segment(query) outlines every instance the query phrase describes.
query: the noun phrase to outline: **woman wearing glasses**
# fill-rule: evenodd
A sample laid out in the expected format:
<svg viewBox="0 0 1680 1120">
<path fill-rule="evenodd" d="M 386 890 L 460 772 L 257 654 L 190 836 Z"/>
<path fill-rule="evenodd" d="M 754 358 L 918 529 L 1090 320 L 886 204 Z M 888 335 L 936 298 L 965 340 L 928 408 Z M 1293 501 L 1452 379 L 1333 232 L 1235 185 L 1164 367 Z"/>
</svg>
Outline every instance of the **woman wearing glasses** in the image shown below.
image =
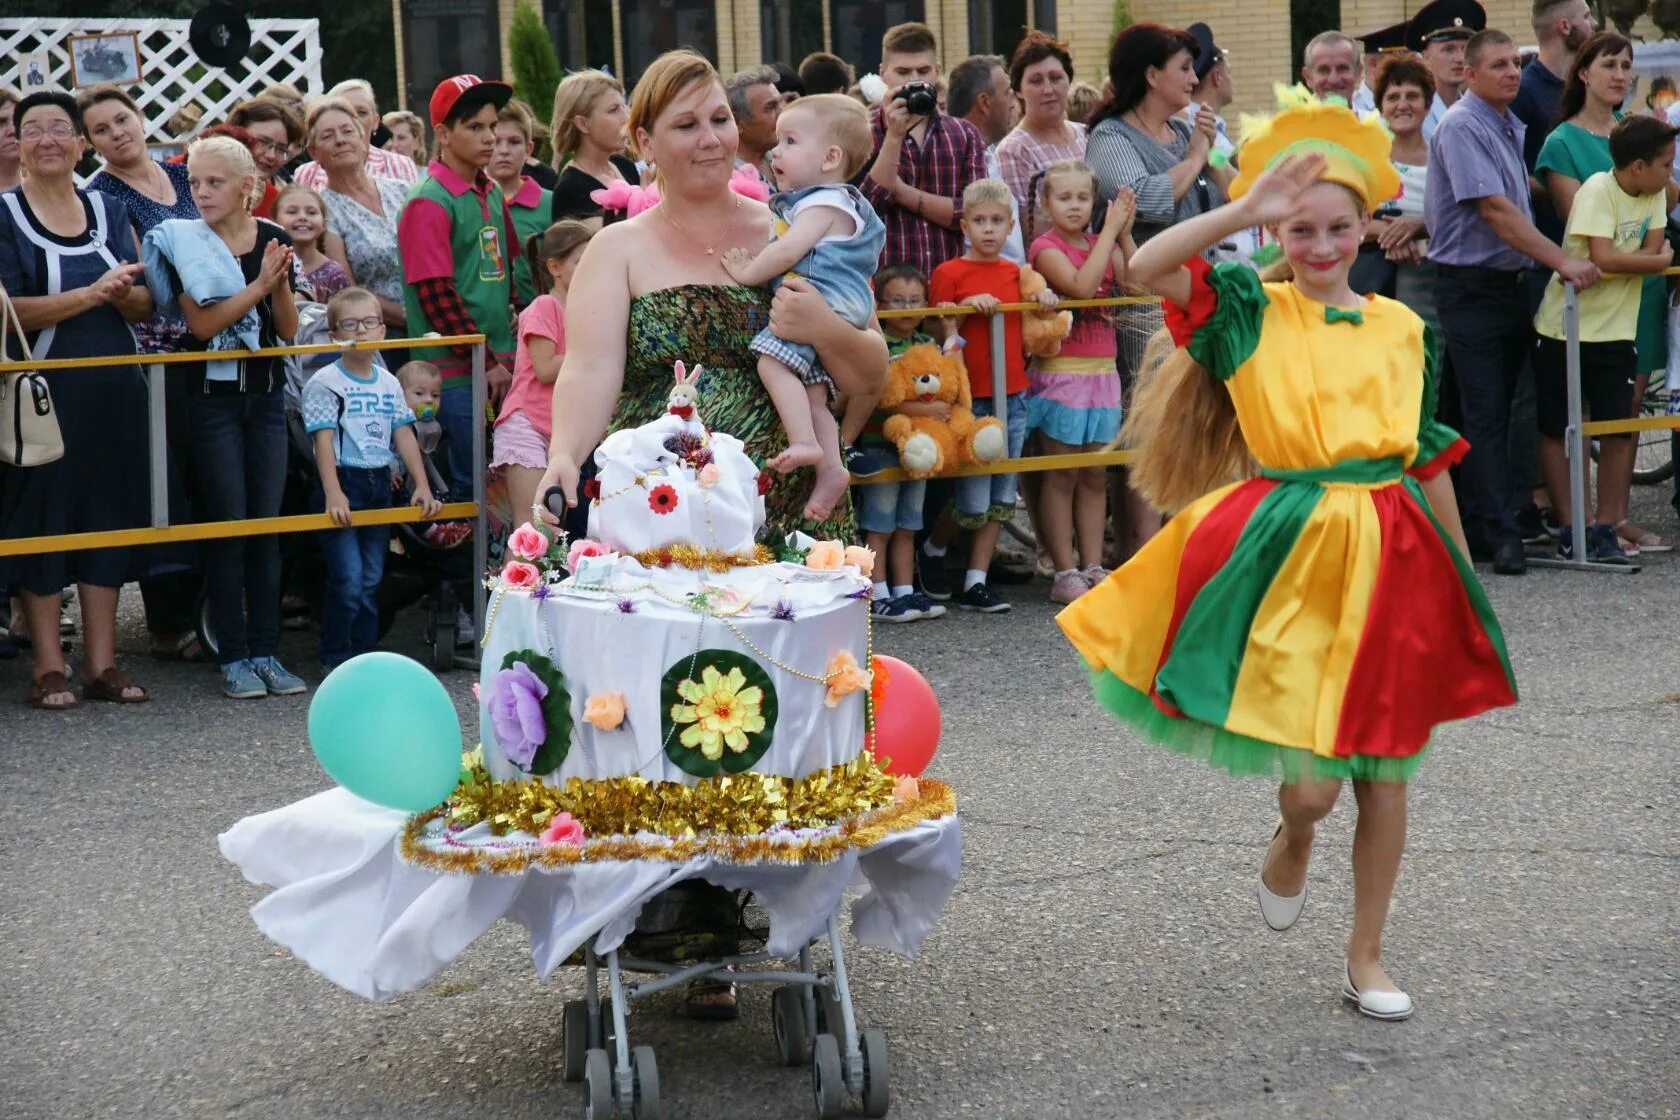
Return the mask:
<svg viewBox="0 0 1680 1120">
<path fill-rule="evenodd" d="M 0 196 L 0 283 L 11 298 L 37 358 L 65 358 L 136 354 L 131 324 L 150 317 L 154 304 L 141 276 L 130 215 L 120 201 L 76 187 L 72 173 L 84 150 L 83 124 L 74 99 L 61 92 L 38 92 L 20 100 L 12 113 L 25 181 Z M 146 390 L 133 358 L 118 357 L 111 366 L 45 372 L 66 451 L 55 463 L 0 471 L 0 539 L 137 528 L 148 524 Z M 83 694 L 87 699 L 132 703 L 148 700 L 147 691 L 116 668 L 113 656 L 118 591 L 125 582 L 150 574 L 158 556 L 143 549 L 112 548 L 22 556 L 0 563 L 0 582 L 17 588 L 34 642 L 34 665 L 27 700 L 39 710 L 62 711 L 78 705 L 58 640 L 61 589 L 73 582 L 78 588 L 84 625 Z"/>
<path fill-rule="evenodd" d="M 304 132 L 303 124 L 296 113 L 280 102 L 263 98 L 258 98 L 238 105 L 229 115 L 227 123 L 245 130 L 250 139 L 248 145 L 256 165 L 263 188 L 262 196 L 251 212 L 254 217 L 270 218 L 274 201 L 283 182 L 282 171 L 303 142 Z"/>
</svg>

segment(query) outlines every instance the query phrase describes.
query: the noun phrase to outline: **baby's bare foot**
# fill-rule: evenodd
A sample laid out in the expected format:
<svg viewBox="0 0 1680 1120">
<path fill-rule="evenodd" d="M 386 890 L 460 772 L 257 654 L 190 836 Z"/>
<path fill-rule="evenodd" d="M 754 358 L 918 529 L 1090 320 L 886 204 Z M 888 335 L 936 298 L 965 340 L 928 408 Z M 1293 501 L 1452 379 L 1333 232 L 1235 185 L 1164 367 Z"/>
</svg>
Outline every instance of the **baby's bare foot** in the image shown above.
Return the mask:
<svg viewBox="0 0 1680 1120">
<path fill-rule="evenodd" d="M 823 460 L 823 452 L 819 444 L 813 441 L 808 443 L 790 443 L 784 451 L 770 460 L 769 466 L 780 473 L 787 474 L 802 467 L 817 465 Z"/>
<path fill-rule="evenodd" d="M 850 475 L 842 465 L 819 462 L 816 473 L 816 482 L 803 514 L 807 519 L 817 521 L 826 520 L 845 493 L 850 481 Z"/>
</svg>

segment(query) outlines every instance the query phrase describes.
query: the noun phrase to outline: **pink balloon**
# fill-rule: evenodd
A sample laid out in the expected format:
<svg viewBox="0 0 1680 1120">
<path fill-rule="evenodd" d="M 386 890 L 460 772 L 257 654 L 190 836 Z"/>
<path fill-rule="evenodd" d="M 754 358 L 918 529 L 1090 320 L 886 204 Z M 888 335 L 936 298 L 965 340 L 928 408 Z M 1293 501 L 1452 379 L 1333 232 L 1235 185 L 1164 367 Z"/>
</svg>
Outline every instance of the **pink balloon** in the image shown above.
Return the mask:
<svg viewBox="0 0 1680 1120">
<path fill-rule="evenodd" d="M 874 752 L 887 772 L 895 775 L 920 776 L 937 751 L 942 725 L 940 708 L 933 689 L 918 671 L 900 659 L 878 654 L 874 659 L 877 673 L 885 678 L 884 688 L 878 682 L 874 691 L 876 702 L 874 717 Z"/>
</svg>

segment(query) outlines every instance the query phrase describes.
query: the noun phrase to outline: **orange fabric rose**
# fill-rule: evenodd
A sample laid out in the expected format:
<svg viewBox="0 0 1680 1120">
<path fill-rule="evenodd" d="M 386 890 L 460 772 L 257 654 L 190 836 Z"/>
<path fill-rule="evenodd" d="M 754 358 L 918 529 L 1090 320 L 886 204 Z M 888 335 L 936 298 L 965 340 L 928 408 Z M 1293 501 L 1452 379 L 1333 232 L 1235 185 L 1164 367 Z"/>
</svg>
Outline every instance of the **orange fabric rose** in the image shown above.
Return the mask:
<svg viewBox="0 0 1680 1120">
<path fill-rule="evenodd" d="M 626 713 L 626 698 L 622 692 L 599 693 L 589 697 L 587 701 L 583 719 L 601 731 L 610 731 L 616 729 L 623 723 Z"/>
<path fill-rule="evenodd" d="M 837 570 L 846 561 L 845 548 L 836 540 L 818 541 L 812 545 L 807 554 L 805 562 L 808 567 L 819 570 Z"/>
<path fill-rule="evenodd" d="M 869 579 L 872 575 L 876 558 L 874 552 L 867 548 L 859 546 L 847 546 L 844 552 L 844 562 L 849 565 L 854 565 L 859 569 L 862 576 Z"/>
<path fill-rule="evenodd" d="M 871 682 L 871 674 L 860 667 L 854 655 L 848 650 L 842 650 L 834 655 L 827 667 L 826 677 L 828 681 L 825 705 L 830 708 L 837 707 L 842 697 L 867 689 Z"/>
</svg>

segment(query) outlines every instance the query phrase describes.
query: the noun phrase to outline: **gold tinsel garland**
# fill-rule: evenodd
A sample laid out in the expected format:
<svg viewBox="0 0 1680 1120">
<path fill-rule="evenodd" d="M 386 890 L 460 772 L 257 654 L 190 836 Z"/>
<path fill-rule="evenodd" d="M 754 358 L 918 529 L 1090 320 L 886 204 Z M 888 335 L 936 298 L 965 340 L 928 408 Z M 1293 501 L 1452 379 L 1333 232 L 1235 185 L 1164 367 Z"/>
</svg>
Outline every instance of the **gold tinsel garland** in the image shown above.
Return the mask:
<svg viewBox="0 0 1680 1120">
<path fill-rule="evenodd" d="M 446 806 L 412 817 L 401 834 L 400 849 L 404 860 L 432 871 L 455 874 L 518 874 L 534 868 L 556 868 L 583 863 L 642 860 L 678 863 L 703 856 L 736 863 L 803 863 L 832 861 L 850 850 L 872 846 L 893 833 L 907 830 L 922 822 L 950 816 L 955 812 L 955 793 L 943 782 L 920 778 L 915 797 L 821 823 L 835 827 L 816 836 L 793 838 L 765 834 L 749 835 L 718 833 L 679 835 L 669 839 L 610 834 L 579 845 L 543 844 L 500 850 L 464 847 L 441 850 L 422 841 L 426 827 L 445 813 Z"/>
<path fill-rule="evenodd" d="M 669 567 L 674 565 L 693 570 L 704 570 L 723 574 L 736 568 L 765 565 L 775 562 L 775 554 L 765 545 L 756 545 L 750 550 L 731 552 L 700 548 L 689 543 L 642 550 L 627 554 L 645 567 Z"/>
<path fill-rule="evenodd" d="M 444 808 L 451 828 L 464 828 L 486 821 L 497 836 L 517 831 L 539 834 L 557 813 L 570 813 L 590 836 L 625 835 L 645 831 L 679 838 L 707 834 L 756 835 L 778 825 L 793 828 L 825 827 L 840 819 L 892 803 L 896 778 L 882 771 L 872 754 L 864 752 L 851 762 L 821 770 L 799 779 L 753 772 L 719 775 L 694 785 L 629 776 L 589 780 L 573 777 L 558 787 L 534 780 L 492 782 L 480 767 L 471 767 Z"/>
</svg>

